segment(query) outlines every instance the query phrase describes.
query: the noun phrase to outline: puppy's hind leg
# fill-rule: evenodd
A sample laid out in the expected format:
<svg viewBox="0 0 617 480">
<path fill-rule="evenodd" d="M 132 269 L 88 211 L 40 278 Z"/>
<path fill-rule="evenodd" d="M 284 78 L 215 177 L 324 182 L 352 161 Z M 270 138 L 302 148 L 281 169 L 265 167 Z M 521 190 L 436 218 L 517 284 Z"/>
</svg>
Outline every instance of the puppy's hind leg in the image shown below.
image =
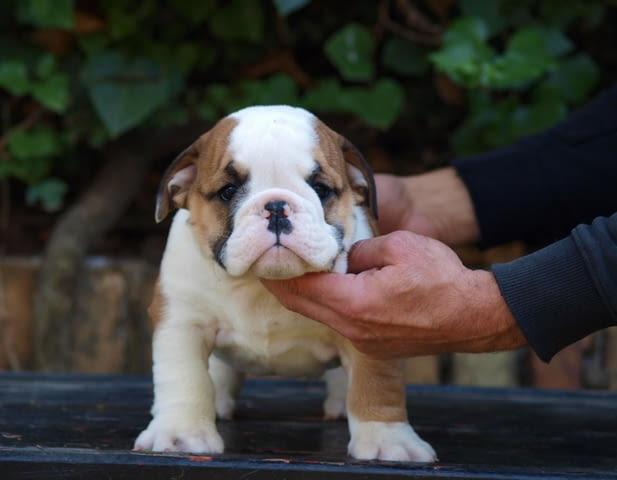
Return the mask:
<svg viewBox="0 0 617 480">
<path fill-rule="evenodd" d="M 216 413 L 219 418 L 228 420 L 233 418 L 235 408 L 236 398 L 242 388 L 245 376 L 214 355 L 211 355 L 209 359 L 209 372 L 214 385 L 215 395 L 215 407 Z"/>
<path fill-rule="evenodd" d="M 348 377 L 344 367 L 338 367 L 326 371 L 323 376 L 327 389 L 327 397 L 323 404 L 325 420 L 333 420 L 346 417 L 346 401 L 348 386 Z"/>
</svg>

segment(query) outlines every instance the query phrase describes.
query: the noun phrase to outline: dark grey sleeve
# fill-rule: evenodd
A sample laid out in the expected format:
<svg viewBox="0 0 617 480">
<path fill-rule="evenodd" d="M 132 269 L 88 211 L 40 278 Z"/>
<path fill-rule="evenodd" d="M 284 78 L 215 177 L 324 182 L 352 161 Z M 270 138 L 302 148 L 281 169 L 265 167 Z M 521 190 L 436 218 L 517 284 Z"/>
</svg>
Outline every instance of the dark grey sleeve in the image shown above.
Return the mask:
<svg viewBox="0 0 617 480">
<path fill-rule="evenodd" d="M 570 230 L 580 223 L 589 223 L 598 216 L 608 216 L 617 210 L 617 84 L 561 123 L 541 133 L 522 139 L 507 147 L 473 156 L 453 160 L 453 165 L 470 192 L 481 233 L 481 245 L 487 247 L 515 240 L 519 240 L 539 246 L 551 243 L 569 234 Z"/>
<path fill-rule="evenodd" d="M 589 225 L 582 224 L 573 229 L 569 236 L 540 250 L 509 263 L 493 265 L 492 269 L 504 297 L 529 343 L 541 359 L 548 362 L 559 350 L 593 332 L 617 324 L 617 212 L 608 218 L 598 217 Z"/>
</svg>

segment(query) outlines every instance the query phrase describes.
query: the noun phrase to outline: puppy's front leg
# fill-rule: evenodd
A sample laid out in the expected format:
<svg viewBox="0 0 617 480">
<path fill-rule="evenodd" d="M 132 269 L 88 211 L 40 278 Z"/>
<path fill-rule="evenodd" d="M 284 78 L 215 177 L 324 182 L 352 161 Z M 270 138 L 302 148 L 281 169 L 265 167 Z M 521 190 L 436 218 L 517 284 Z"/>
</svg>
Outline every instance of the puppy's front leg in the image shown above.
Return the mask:
<svg viewBox="0 0 617 480">
<path fill-rule="evenodd" d="M 406 395 L 401 362 L 374 360 L 362 354 L 349 345 L 347 351 L 346 366 L 349 372 L 349 390 L 347 400 L 348 419 L 351 438 L 348 449 L 351 456 L 361 459 L 375 459 L 395 461 L 407 461 L 432 462 L 436 460 L 436 455 L 432 447 L 418 436 L 408 422 L 406 407 Z"/>
<path fill-rule="evenodd" d="M 215 425 L 214 388 L 208 372 L 208 358 L 213 346 L 213 333 L 193 322 L 174 322 L 165 319 L 157 328 L 153 342 L 153 365 L 154 403 L 151 411 L 153 418 L 147 428 L 140 434 L 135 443 L 135 450 L 172 451 L 180 451 L 196 453 L 221 453 L 224 449 L 224 445 Z"/>
</svg>

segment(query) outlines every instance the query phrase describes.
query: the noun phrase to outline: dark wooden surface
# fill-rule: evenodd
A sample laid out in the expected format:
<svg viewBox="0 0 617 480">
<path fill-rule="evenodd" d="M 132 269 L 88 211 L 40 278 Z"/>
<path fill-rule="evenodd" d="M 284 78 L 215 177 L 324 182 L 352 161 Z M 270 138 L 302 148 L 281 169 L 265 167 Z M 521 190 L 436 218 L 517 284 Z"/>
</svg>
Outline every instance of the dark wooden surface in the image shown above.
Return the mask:
<svg viewBox="0 0 617 480">
<path fill-rule="evenodd" d="M 19 479 L 198 479 L 233 479 L 414 478 L 431 479 L 578 478 L 617 479 L 617 394 L 584 392 L 571 393 L 542 391 L 437 387 L 410 387 L 408 391 L 409 412 L 414 428 L 437 449 L 440 461 L 433 465 L 357 461 L 346 457 L 347 427 L 345 421 L 325 422 L 321 420 L 322 384 L 271 380 L 248 381 L 240 397 L 237 420 L 218 423 L 228 449 L 224 455 L 147 454 L 130 451 L 134 437 L 148 424 L 151 399 L 151 379 L 141 377 L 16 374 L 0 374 L 0 480 Z"/>
</svg>

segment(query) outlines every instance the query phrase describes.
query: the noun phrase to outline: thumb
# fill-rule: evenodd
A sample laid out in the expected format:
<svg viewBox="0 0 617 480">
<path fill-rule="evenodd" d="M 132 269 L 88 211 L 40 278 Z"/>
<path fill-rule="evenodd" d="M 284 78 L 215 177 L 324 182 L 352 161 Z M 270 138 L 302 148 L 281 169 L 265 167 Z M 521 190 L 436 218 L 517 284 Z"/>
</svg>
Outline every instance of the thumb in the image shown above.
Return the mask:
<svg viewBox="0 0 617 480">
<path fill-rule="evenodd" d="M 352 273 L 356 274 L 368 270 L 378 268 L 382 268 L 385 264 L 384 258 L 382 253 L 383 237 L 378 237 L 359 241 L 355 243 L 349 253 L 348 260 L 348 273 Z"/>
<path fill-rule="evenodd" d="M 407 231 L 397 231 L 386 235 L 359 241 L 353 245 L 348 257 L 348 272 L 356 274 L 367 270 L 384 268 L 384 267 L 398 263 L 402 254 L 409 253 L 410 249 L 419 236 Z"/>
</svg>

